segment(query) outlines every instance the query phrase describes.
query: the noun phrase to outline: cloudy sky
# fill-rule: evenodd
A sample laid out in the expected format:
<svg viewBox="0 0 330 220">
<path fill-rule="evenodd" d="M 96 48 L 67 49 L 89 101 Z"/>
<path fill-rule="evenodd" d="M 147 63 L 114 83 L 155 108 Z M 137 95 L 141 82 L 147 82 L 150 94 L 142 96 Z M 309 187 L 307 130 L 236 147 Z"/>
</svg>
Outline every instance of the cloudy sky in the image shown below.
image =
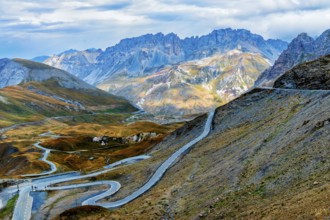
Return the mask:
<svg viewBox="0 0 330 220">
<path fill-rule="evenodd" d="M 142 35 L 148 33 L 156 33 L 160 32 L 167 33 L 173 32 L 182 38 L 189 36 L 204 35 L 215 29 L 231 27 L 248 29 L 267 38 L 277 38 L 289 41 L 299 33 L 306 32 L 314 38 L 330 27 L 330 0 L 324 0 L 0 0 L 0 57 L 17 57 L 30 58 L 40 55 L 51 55 L 72 48 L 76 49 L 99 48 L 103 49 L 118 43 L 120 39 Z"/>
</svg>

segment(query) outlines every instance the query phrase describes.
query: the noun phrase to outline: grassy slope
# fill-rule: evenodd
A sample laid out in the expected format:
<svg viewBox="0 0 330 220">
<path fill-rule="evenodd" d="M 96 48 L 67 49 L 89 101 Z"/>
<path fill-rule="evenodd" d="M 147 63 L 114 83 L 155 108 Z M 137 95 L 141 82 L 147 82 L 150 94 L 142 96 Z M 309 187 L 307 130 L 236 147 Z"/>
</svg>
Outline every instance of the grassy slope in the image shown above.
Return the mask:
<svg viewBox="0 0 330 220">
<path fill-rule="evenodd" d="M 125 113 L 136 111 L 137 109 L 124 99 L 110 94 L 96 88 L 86 87 L 84 82 L 63 71 L 59 70 L 59 79 L 52 78 L 43 82 L 28 81 L 33 80 L 34 72 L 35 70 L 38 78 L 38 74 L 47 74 L 47 70 L 56 70 L 56 68 L 40 63 L 17 58 L 13 60 L 27 68 L 30 72 L 32 78 L 25 80 L 30 82 L 23 83 L 18 86 L 13 86 L 1 89 L 0 90 L 0 128 L 14 124 L 19 123 L 39 120 L 45 117 L 68 115 L 75 115 L 89 112 L 87 111 L 106 112 L 116 112 Z M 88 89 L 72 89 L 61 87 L 61 82 L 67 81 L 65 85 L 70 85 L 71 80 L 74 85 L 81 84 L 81 88 L 90 88 Z M 84 106 L 84 108 L 79 108 L 71 103 L 78 102 Z M 71 101 L 70 104 L 55 97 L 57 97 Z"/>
<path fill-rule="evenodd" d="M 191 138 L 196 136 L 200 133 L 203 126 L 203 121 L 205 118 L 205 116 L 201 116 L 196 119 L 193 123 L 188 122 L 183 126 L 176 130 L 168 136 L 159 144 L 152 148 L 152 158 L 137 163 L 132 166 L 125 166 L 121 168 L 102 175 L 95 178 L 91 181 L 108 179 L 109 180 L 119 180 L 123 187 L 116 195 L 120 197 L 127 194 L 131 189 L 135 189 L 141 185 L 149 176 L 153 172 L 154 168 L 159 166 L 159 163 L 166 159 L 174 150 L 181 146 L 182 142 L 188 142 Z M 69 197 L 62 200 L 61 204 L 55 204 L 52 209 L 48 208 L 40 211 L 43 213 L 49 213 L 50 216 L 56 216 L 63 212 L 63 205 L 64 203 L 66 208 L 76 207 L 75 199 L 77 197 L 75 195 L 73 199 Z M 87 219 L 93 219 L 97 214 L 90 216 L 86 216 Z M 50 207 L 54 204 L 50 202 L 45 204 L 45 206 Z M 89 193 L 97 193 L 97 191 L 93 191 L 93 189 L 89 189 Z M 108 212 L 105 219 L 111 219 Z M 198 125 L 195 124 L 197 120 Z M 130 219 L 128 218 L 121 218 L 124 219 Z M 157 166 L 154 166 L 156 162 Z"/>
<path fill-rule="evenodd" d="M 140 122 L 128 124 L 123 124 L 123 121 L 130 115 L 118 114 L 111 114 L 107 115 L 100 115 L 78 116 L 73 120 L 69 118 L 62 121 L 52 120 L 48 120 L 41 124 L 21 127 L 17 129 L 6 132 L 7 139 L 0 140 L 0 163 L 2 167 L 0 171 L 0 176 L 12 177 L 26 173 L 38 173 L 43 171 L 49 169 L 48 165 L 39 161 L 41 155 L 41 151 L 31 146 L 37 141 L 41 141 L 43 146 L 54 149 L 64 151 L 87 150 L 80 153 L 54 152 L 50 154 L 49 159 L 56 163 L 59 167 L 59 171 L 78 170 L 87 171 L 100 168 L 105 165 L 108 159 L 112 162 L 128 157 L 134 156 L 145 153 L 156 144 L 160 142 L 167 134 L 182 125 L 181 124 L 165 125 L 160 125 L 149 122 Z M 99 144 L 90 142 L 91 137 L 103 135 L 122 137 L 130 136 L 142 132 L 156 132 L 159 136 L 150 140 L 144 141 L 138 144 L 125 144 L 111 143 L 107 146 L 102 146 Z M 48 137 L 40 137 L 39 134 L 43 133 L 51 131 L 64 137 L 56 139 Z M 91 156 L 95 159 L 90 160 Z"/>
<path fill-rule="evenodd" d="M 1 163 L 0 176 L 6 178 L 7 178 L 21 174 L 30 173 L 37 173 L 49 169 L 48 165 L 45 163 L 38 160 L 42 156 L 41 151 L 35 148 L 32 148 L 34 141 L 30 139 L 31 137 L 30 135 L 24 139 L 19 140 L 16 138 L 9 139 L 5 141 L 0 141 L 0 165 Z"/>
<path fill-rule="evenodd" d="M 104 112 L 116 112 L 125 113 L 136 111 L 136 109 L 127 101 L 121 98 L 112 95 L 100 90 L 77 90 L 60 87 L 55 80 L 49 80 L 43 83 L 37 82 L 32 82 L 26 83 L 20 86 L 13 86 L 0 89 L 0 96 L 6 99 L 6 102 L 0 102 L 0 127 L 8 126 L 12 124 L 40 120 L 46 117 L 69 115 L 76 115 L 86 113 L 89 111 Z M 68 100 L 79 102 L 85 106 L 87 110 L 79 109 L 78 111 L 75 105 L 58 100 L 48 96 L 51 95 L 55 95 Z M 35 91 L 37 91 L 48 94 L 47 96 L 36 93 Z"/>
<path fill-rule="evenodd" d="M 137 110 L 129 104 L 129 102 L 124 99 L 110 94 L 101 90 L 97 89 L 92 90 L 88 89 L 82 90 L 69 89 L 61 87 L 56 80 L 52 79 L 54 80 L 49 80 L 42 83 L 34 82 L 25 83 L 23 86 L 25 88 L 32 87 L 45 93 L 52 95 L 56 95 L 69 100 L 77 101 L 86 106 L 90 108 L 97 109 L 97 106 L 105 106 L 105 110 L 110 109 L 108 110 L 131 112 Z"/>
<path fill-rule="evenodd" d="M 224 106 L 217 109 L 210 136 L 201 142 L 187 155 L 166 174 L 162 181 L 143 196 L 121 208 L 109 213 L 107 218 L 122 219 L 147 219 L 174 216 L 175 219 L 203 218 L 208 219 L 298 219 L 314 218 L 319 219 L 329 217 L 330 198 L 329 153 L 329 119 L 330 93 L 284 91 L 265 91 L 255 90 Z M 137 186 L 130 186 L 137 181 L 142 184 L 163 159 L 159 160 L 155 158 L 137 165 L 134 172 L 119 170 L 117 179 L 124 185 L 123 191 L 131 191 Z M 173 139 L 173 143 L 177 144 L 181 139 Z M 129 177 L 135 181 L 124 181 Z M 120 191 L 116 198 L 123 196 Z M 180 135 L 187 137 L 185 132 Z"/>
<path fill-rule="evenodd" d="M 47 97 L 34 93 L 19 86 L 12 86 L 0 89 L 0 95 L 6 98 L 7 102 L 0 102 L 0 127 L 7 126 L 13 124 L 31 121 L 39 120 L 45 117 L 60 115 L 64 115 L 75 114 L 65 107 L 68 106 L 73 107 L 73 105 L 69 104 Z"/>
<path fill-rule="evenodd" d="M 81 124 L 74 126 L 70 126 L 66 128 L 56 129 L 52 129 L 56 133 L 66 137 L 55 139 L 51 139 L 43 142 L 42 145 L 47 148 L 65 151 L 88 150 L 87 152 L 82 152 L 79 154 L 68 154 L 61 152 L 54 152 L 50 158 L 53 161 L 61 165 L 64 170 L 89 170 L 97 169 L 105 165 L 108 158 L 112 162 L 122 159 L 147 153 L 150 149 L 158 143 L 170 132 L 177 128 L 181 124 L 173 125 L 160 125 L 149 122 L 138 122 L 127 125 L 103 125 L 88 123 Z M 114 137 L 126 137 L 143 132 L 155 132 L 160 135 L 156 138 L 136 144 L 120 144 L 116 142 L 111 142 L 106 146 L 101 146 L 97 143 L 90 142 L 91 137 L 102 135 L 108 135 Z M 88 160 L 92 155 L 94 160 Z"/>
<path fill-rule="evenodd" d="M 13 212 L 16 201 L 18 198 L 17 194 L 16 196 L 15 196 L 9 200 L 6 206 L 0 210 L 0 219 L 10 219 L 10 216 Z"/>
</svg>

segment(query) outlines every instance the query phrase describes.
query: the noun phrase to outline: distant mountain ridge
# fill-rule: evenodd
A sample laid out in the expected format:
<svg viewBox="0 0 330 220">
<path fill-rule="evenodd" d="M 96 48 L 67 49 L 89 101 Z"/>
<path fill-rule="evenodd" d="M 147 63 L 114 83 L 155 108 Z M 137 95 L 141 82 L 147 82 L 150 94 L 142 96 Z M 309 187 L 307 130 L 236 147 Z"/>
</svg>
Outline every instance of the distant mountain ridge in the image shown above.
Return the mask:
<svg viewBox="0 0 330 220">
<path fill-rule="evenodd" d="M 68 71 L 83 80 L 104 90 L 126 98 L 136 105 L 151 113 L 157 114 L 178 115 L 192 114 L 204 112 L 214 107 L 232 100 L 250 88 L 260 73 L 270 66 L 287 46 L 286 42 L 272 39 L 266 40 L 261 36 L 244 29 L 232 29 L 228 28 L 213 31 L 209 34 L 203 36 L 180 39 L 176 34 L 172 33 L 165 35 L 161 33 L 155 34 L 148 34 L 138 37 L 124 39 L 114 46 L 108 47 L 105 51 L 94 49 L 82 51 L 70 50 L 52 57 L 45 61 L 46 64 Z M 231 56 L 235 62 L 229 61 Z"/>
<path fill-rule="evenodd" d="M 320 36 L 315 39 L 309 36 L 305 33 L 300 34 L 289 44 L 287 49 L 283 51 L 279 58 L 275 61 L 274 65 L 262 73 L 257 80 L 255 84 L 257 86 L 272 86 L 275 80 L 283 74 L 288 70 L 299 64 L 304 62 L 313 60 L 325 55 L 330 54 L 330 29 L 323 32 Z"/>
<path fill-rule="evenodd" d="M 97 85 L 105 80 L 118 75 L 125 75 L 128 77 L 146 76 L 154 73 L 166 66 L 176 64 L 185 61 L 200 59 L 211 56 L 218 53 L 223 53 L 238 48 L 245 52 L 252 52 L 261 54 L 272 62 L 274 62 L 278 56 L 287 46 L 286 42 L 279 40 L 265 40 L 259 35 L 254 34 L 247 30 L 241 29 L 236 30 L 228 28 L 226 29 L 215 30 L 209 34 L 199 37 L 193 37 L 180 39 L 176 34 L 172 33 L 165 35 L 161 33 L 155 34 L 148 34 L 138 37 L 124 39 L 114 46 L 108 47 L 105 51 L 99 50 L 72 51 L 72 53 L 66 53 L 53 56 L 44 62 L 47 64 L 65 70 L 82 79 L 91 84 Z"/>
</svg>

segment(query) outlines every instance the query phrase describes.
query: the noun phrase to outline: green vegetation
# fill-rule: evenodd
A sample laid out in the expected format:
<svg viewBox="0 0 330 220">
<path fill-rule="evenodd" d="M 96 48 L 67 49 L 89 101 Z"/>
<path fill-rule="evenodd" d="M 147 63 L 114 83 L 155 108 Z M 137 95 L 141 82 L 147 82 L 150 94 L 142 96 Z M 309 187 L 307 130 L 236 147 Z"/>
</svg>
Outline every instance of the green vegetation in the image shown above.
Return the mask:
<svg viewBox="0 0 330 220">
<path fill-rule="evenodd" d="M 0 219 L 2 219 L 6 217 L 9 217 L 13 212 L 15 205 L 16 202 L 18 198 L 18 195 L 15 196 L 9 200 L 6 206 L 0 210 Z"/>
<path fill-rule="evenodd" d="M 132 115 L 133 114 L 127 113 L 101 113 L 99 114 L 85 114 L 73 116 L 72 117 L 62 118 L 56 119 L 56 120 L 64 123 L 71 126 L 80 125 L 80 128 L 85 123 L 100 124 L 98 125 L 105 124 L 120 124 Z"/>
<path fill-rule="evenodd" d="M 30 82 L 26 83 L 21 87 L 27 88 L 31 87 L 49 95 L 54 95 L 59 96 L 66 99 L 79 102 L 84 105 L 88 107 L 93 107 L 92 110 L 114 110 L 130 112 L 138 110 L 131 105 L 130 105 L 128 101 L 124 99 L 110 94 L 104 91 L 97 89 L 71 89 L 65 88 L 60 86 L 58 80 L 53 78 L 41 83 L 39 82 Z"/>
<path fill-rule="evenodd" d="M 6 99 L 6 102 L 0 102 L 0 127 L 3 127 L 25 122 L 38 121 L 43 119 L 46 117 L 75 115 L 87 114 L 92 112 L 109 113 L 122 113 L 120 114 L 130 113 L 136 111 L 137 109 L 131 105 L 128 101 L 97 89 L 93 90 L 79 90 L 62 88 L 54 78 L 45 82 L 32 82 L 26 83 L 20 86 L 13 86 L 0 89 L 0 95 Z M 65 102 L 53 97 L 60 97 L 67 100 L 70 100 L 72 103 Z M 74 103 L 80 102 L 84 107 L 84 108 L 77 107 Z M 30 91 L 32 87 L 34 91 Z"/>
</svg>

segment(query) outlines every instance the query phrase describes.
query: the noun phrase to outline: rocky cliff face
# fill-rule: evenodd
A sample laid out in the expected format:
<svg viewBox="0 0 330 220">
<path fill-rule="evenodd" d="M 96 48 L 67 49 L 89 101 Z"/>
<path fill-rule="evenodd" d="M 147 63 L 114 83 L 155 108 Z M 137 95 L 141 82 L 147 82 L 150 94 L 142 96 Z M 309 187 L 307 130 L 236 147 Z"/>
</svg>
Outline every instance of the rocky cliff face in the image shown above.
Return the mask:
<svg viewBox="0 0 330 220">
<path fill-rule="evenodd" d="M 255 84 L 257 86 L 272 86 L 275 80 L 283 74 L 288 70 L 297 65 L 303 62 L 310 61 L 319 57 L 326 55 L 330 53 L 330 30 L 328 30 L 318 37 L 319 38 L 314 39 L 303 33 L 299 35 L 291 42 L 286 50 L 281 54 L 272 67 L 263 72 L 258 79 Z"/>
<path fill-rule="evenodd" d="M 280 40 L 264 40 L 262 36 L 254 34 L 247 30 L 243 29 L 234 30 L 229 28 L 225 29 L 215 30 L 207 35 L 199 37 L 187 38 L 183 40 L 183 44 L 187 55 L 187 59 L 199 59 L 211 56 L 217 53 L 223 53 L 235 49 L 240 49 L 245 52 L 251 52 L 261 54 L 272 62 L 276 60 L 280 53 L 279 52 L 284 50 L 287 46 L 287 43 Z"/>
<path fill-rule="evenodd" d="M 7 86 L 16 85 L 23 81 L 23 80 L 27 78 L 28 74 L 28 70 L 21 65 L 9 59 L 4 58 L 6 59 L 0 59 L 0 88 L 6 87 Z"/>
<path fill-rule="evenodd" d="M 93 71 L 97 62 L 97 57 L 102 53 L 102 49 L 88 49 L 84 51 L 70 50 L 63 52 L 55 56 L 53 56 L 44 61 L 45 64 L 64 70 L 80 78 L 80 79 L 84 79 L 89 73 Z"/>
<path fill-rule="evenodd" d="M 274 88 L 298 89 L 302 89 L 325 90 L 330 90 L 330 55 L 328 55 L 315 60 L 301 64 L 296 66 L 277 79 L 274 84 Z"/>
</svg>

